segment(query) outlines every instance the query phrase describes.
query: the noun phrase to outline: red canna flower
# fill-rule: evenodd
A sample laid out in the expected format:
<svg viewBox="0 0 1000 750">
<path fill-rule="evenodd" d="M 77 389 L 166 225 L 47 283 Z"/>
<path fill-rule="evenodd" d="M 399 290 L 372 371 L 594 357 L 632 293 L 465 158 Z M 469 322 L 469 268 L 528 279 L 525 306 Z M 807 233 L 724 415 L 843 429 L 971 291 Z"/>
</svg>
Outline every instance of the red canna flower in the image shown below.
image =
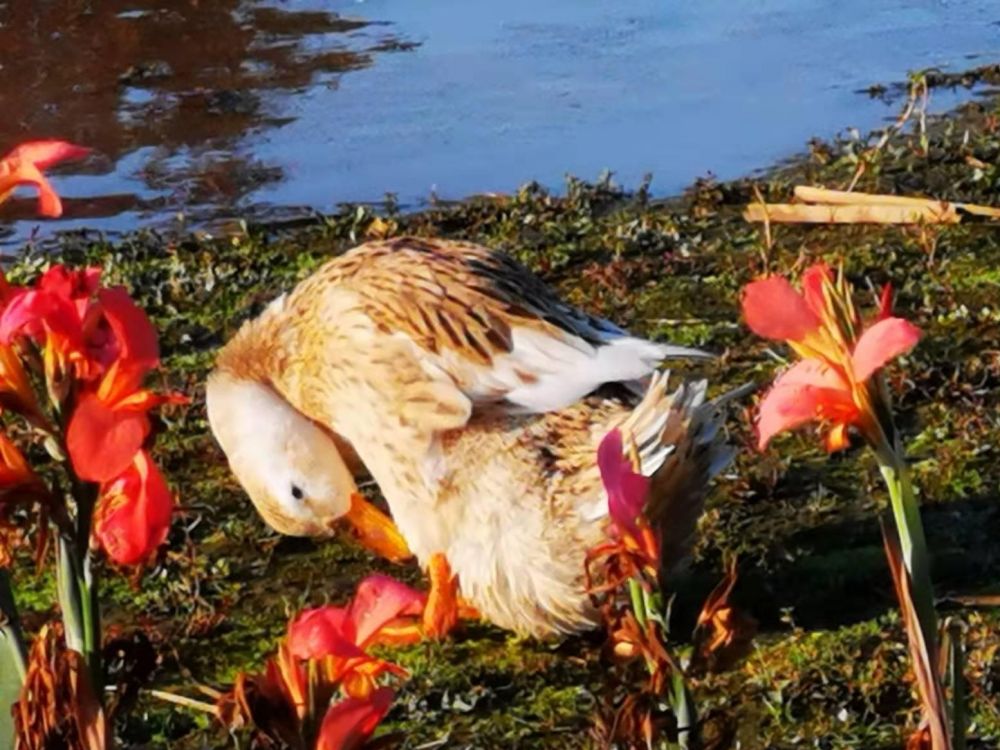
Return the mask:
<svg viewBox="0 0 1000 750">
<path fill-rule="evenodd" d="M 72 272 L 61 266 L 53 266 L 41 276 L 33 289 L 23 288 L 12 291 L 0 317 L 0 344 L 9 345 L 17 336 L 28 336 L 42 348 L 45 362 L 46 377 L 51 384 L 69 371 L 70 365 L 75 366 L 77 377 L 89 377 L 88 362 L 84 351 L 83 320 L 87 312 L 90 297 L 96 289 L 101 271 L 95 267 Z"/>
<path fill-rule="evenodd" d="M 90 153 L 89 149 L 58 140 L 25 142 L 0 159 L 0 203 L 6 200 L 18 185 L 35 185 L 39 194 L 38 208 L 41 215 L 54 218 L 62 214 L 61 200 L 41 171 L 59 162 L 83 158 Z"/>
<path fill-rule="evenodd" d="M 51 380 L 68 371 L 69 365 L 74 365 L 73 373 L 77 378 L 89 380 L 99 377 L 118 359 L 126 360 L 138 384 L 145 373 L 160 363 L 156 331 L 143 311 L 133 302 L 123 287 L 99 289 L 101 269 L 91 268 L 72 271 L 58 264 L 46 271 L 32 289 L 19 289 L 7 292 L 8 299 L 0 318 L 0 344 L 9 345 L 17 336 L 28 336 L 42 347 L 46 363 L 46 377 Z"/>
<path fill-rule="evenodd" d="M 417 620 L 427 603 L 425 595 L 387 576 L 376 574 L 368 577 L 359 584 L 354 598 L 347 607 L 324 606 L 303 611 L 289 624 L 287 641 L 290 653 L 299 659 L 322 661 L 326 679 L 331 682 L 342 682 L 344 690 L 350 696 L 365 698 L 375 689 L 375 679 L 383 673 L 406 675 L 405 670 L 387 662 L 368 656 L 365 650 L 370 646 L 382 643 L 407 643 L 419 640 L 421 635 Z"/>
<path fill-rule="evenodd" d="M 66 435 L 67 448 L 75 473 L 82 479 L 95 482 L 106 482 L 117 476 L 126 469 L 142 446 L 150 431 L 149 410 L 164 403 L 186 402 L 185 397 L 174 394 L 161 395 L 145 389 L 137 388 L 142 373 L 129 363 L 118 359 L 109 369 L 96 391 L 85 391 L 78 400 L 69 422 Z"/>
<path fill-rule="evenodd" d="M 375 730 L 388 711 L 395 694 L 390 688 L 383 687 L 376 690 L 365 699 L 347 698 L 335 704 L 328 709 L 322 723 L 317 740 L 316 750 L 356 750 L 362 747 Z"/>
<path fill-rule="evenodd" d="M 890 314 L 891 289 L 884 290 L 876 322 L 864 329 L 851 301 L 850 288 L 841 276 L 835 281 L 827 265 L 820 263 L 809 268 L 803 276 L 801 292 L 795 290 L 785 278 L 773 277 L 750 283 L 744 290 L 742 304 L 745 320 L 754 332 L 766 338 L 787 341 L 802 359 L 779 377 L 761 403 L 757 428 L 759 448 L 764 449 L 776 434 L 815 420 L 830 426 L 825 443 L 830 452 L 848 446 L 847 429 L 854 425 L 873 445 L 885 445 L 887 439 L 877 406 L 880 396 L 871 378 L 888 362 L 912 349 L 920 338 L 920 330 L 909 322 Z"/>
<path fill-rule="evenodd" d="M 117 477 L 103 486 L 94 514 L 94 540 L 114 562 L 123 565 L 133 565 L 141 563 L 154 553 L 167 536 L 174 506 L 172 495 L 162 476 L 145 451 L 138 451 L 134 456 L 130 466 Z"/>
<path fill-rule="evenodd" d="M 76 474 L 87 481 L 107 482 L 126 470 L 151 430 L 146 412 L 163 402 L 179 400 L 174 396 L 161 397 L 140 388 L 145 375 L 160 362 L 156 331 L 143 311 L 133 302 L 123 287 L 99 289 L 100 269 L 90 268 L 74 271 L 56 265 L 43 274 L 33 289 L 21 289 L 9 293 L 9 301 L 0 314 L 0 346 L 7 345 L 18 336 L 29 336 L 42 347 L 51 399 L 60 404 L 69 392 L 64 378 L 69 375 L 87 384 L 80 391 L 67 430 L 67 446 Z M 0 351 L 0 376 L 9 369 L 16 376 L 9 378 L 12 389 L 29 389 L 27 382 L 17 383 L 15 368 L 6 368 Z"/>
<path fill-rule="evenodd" d="M 293 654 L 301 659 L 318 659 L 330 655 L 343 655 L 363 653 L 363 649 L 379 643 L 394 642 L 399 627 L 410 624 L 412 618 L 421 615 L 426 602 L 426 595 L 386 575 L 374 574 L 364 579 L 358 586 L 354 597 L 347 607 L 324 606 L 303 611 L 289 624 L 288 641 Z"/>
</svg>

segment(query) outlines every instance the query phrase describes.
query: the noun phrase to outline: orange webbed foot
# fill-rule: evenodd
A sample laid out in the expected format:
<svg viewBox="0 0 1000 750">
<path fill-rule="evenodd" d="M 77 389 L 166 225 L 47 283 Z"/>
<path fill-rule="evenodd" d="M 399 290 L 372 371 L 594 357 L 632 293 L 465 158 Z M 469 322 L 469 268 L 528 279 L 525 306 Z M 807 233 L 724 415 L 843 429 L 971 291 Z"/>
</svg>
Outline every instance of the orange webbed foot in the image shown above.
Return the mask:
<svg viewBox="0 0 1000 750">
<path fill-rule="evenodd" d="M 458 596 L 458 580 L 452 573 L 450 565 L 444 553 L 435 553 L 431 558 L 428 565 L 428 573 L 430 580 L 430 589 L 423 616 L 423 626 L 425 637 L 435 640 L 441 640 L 454 628 L 460 618 L 467 619 L 478 618 L 478 611 Z"/>
</svg>

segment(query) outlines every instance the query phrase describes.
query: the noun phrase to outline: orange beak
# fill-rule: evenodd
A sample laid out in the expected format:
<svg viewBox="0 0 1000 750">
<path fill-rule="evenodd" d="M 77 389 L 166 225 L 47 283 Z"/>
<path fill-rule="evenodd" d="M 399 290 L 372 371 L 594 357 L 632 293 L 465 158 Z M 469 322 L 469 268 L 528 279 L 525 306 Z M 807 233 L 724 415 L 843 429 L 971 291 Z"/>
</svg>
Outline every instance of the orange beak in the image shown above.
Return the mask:
<svg viewBox="0 0 1000 750">
<path fill-rule="evenodd" d="M 352 493 L 350 509 L 343 518 L 350 527 L 353 536 L 364 546 L 375 553 L 393 562 L 401 562 L 412 556 L 405 540 L 391 519 L 369 502 L 359 493 Z"/>
</svg>

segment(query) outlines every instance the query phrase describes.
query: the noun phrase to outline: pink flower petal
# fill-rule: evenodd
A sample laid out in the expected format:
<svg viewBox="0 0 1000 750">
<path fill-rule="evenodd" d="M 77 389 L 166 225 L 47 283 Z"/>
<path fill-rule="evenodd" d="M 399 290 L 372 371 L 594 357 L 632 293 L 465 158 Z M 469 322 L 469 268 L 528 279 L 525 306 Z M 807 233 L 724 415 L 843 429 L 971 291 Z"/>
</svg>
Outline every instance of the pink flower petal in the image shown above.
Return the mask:
<svg viewBox="0 0 1000 750">
<path fill-rule="evenodd" d="M 774 385 L 764 397 L 759 406 L 757 428 L 759 449 L 764 450 L 774 436 L 784 431 L 790 430 L 816 419 L 832 419 L 845 422 L 852 421 L 857 412 L 848 388 L 838 373 L 817 360 L 807 359 L 796 364 L 777 379 Z"/>
<path fill-rule="evenodd" d="M 877 370 L 893 359 L 911 350 L 921 338 L 921 330 L 906 320 L 896 317 L 888 317 L 876 323 L 865 331 L 857 342 L 852 355 L 852 363 L 855 377 L 858 382 L 864 382 Z"/>
<path fill-rule="evenodd" d="M 822 262 L 813 265 L 802 274 L 802 293 L 807 305 L 818 318 L 822 318 L 826 311 L 826 299 L 823 284 L 832 282 L 832 274 L 828 265 Z"/>
<path fill-rule="evenodd" d="M 383 687 L 374 691 L 367 699 L 347 698 L 331 706 L 324 717 L 317 739 L 316 750 L 356 750 L 362 748 L 390 708 L 394 695 L 390 688 Z"/>
<path fill-rule="evenodd" d="M 599 444 L 597 462 L 608 499 L 609 516 L 621 530 L 634 533 L 636 529 L 636 522 L 643 511 L 650 479 L 633 471 L 631 462 L 623 453 L 623 442 L 621 433 L 617 428 L 608 432 Z"/>
<path fill-rule="evenodd" d="M 783 277 L 775 276 L 748 284 L 743 291 L 742 306 L 743 314 L 748 326 L 756 333 L 763 337 L 776 340 L 799 341 L 818 328 L 821 322 L 803 296 Z"/>
<path fill-rule="evenodd" d="M 302 611 L 288 626 L 288 646 L 295 657 L 302 659 L 319 659 L 331 656 L 347 659 L 366 656 L 356 644 L 356 637 L 353 623 L 350 619 L 347 608 L 328 605 Z"/>
<path fill-rule="evenodd" d="M 850 386 L 847 380 L 835 369 L 822 360 L 813 358 L 809 358 L 797 362 L 791 367 L 780 374 L 775 382 L 775 386 L 803 385 L 819 388 L 848 391 Z"/>
<path fill-rule="evenodd" d="M 356 644 L 364 649 L 386 624 L 402 616 L 418 616 L 423 612 L 426 602 L 426 595 L 386 575 L 374 574 L 365 578 L 359 585 L 348 610 L 350 619 L 354 624 Z"/>
</svg>

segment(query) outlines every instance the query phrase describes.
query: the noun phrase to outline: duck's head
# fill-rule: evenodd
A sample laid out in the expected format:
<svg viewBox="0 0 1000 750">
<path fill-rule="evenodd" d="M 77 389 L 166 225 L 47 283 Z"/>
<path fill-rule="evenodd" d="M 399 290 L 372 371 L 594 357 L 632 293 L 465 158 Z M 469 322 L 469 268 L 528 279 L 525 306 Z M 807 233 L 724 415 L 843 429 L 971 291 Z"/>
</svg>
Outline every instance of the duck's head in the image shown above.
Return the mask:
<svg viewBox="0 0 1000 750">
<path fill-rule="evenodd" d="M 273 389 L 264 383 L 241 379 L 226 372 L 216 371 L 209 376 L 206 386 L 206 403 L 211 429 L 227 457 L 230 467 L 266 523 L 280 533 L 295 536 L 323 537 L 332 535 L 343 519 L 363 543 L 390 558 L 398 559 L 409 555 L 405 543 L 389 519 L 363 499 L 333 435 L 295 409 Z"/>
<path fill-rule="evenodd" d="M 241 380 L 224 373 L 216 372 L 209 376 L 206 386 L 206 400 L 209 420 L 213 433 L 226 455 L 233 472 L 266 522 L 280 533 L 296 536 L 328 536 L 333 532 L 335 522 L 348 514 L 356 485 L 331 436 L 315 423 L 296 410 L 271 388 L 262 383 Z"/>
</svg>

